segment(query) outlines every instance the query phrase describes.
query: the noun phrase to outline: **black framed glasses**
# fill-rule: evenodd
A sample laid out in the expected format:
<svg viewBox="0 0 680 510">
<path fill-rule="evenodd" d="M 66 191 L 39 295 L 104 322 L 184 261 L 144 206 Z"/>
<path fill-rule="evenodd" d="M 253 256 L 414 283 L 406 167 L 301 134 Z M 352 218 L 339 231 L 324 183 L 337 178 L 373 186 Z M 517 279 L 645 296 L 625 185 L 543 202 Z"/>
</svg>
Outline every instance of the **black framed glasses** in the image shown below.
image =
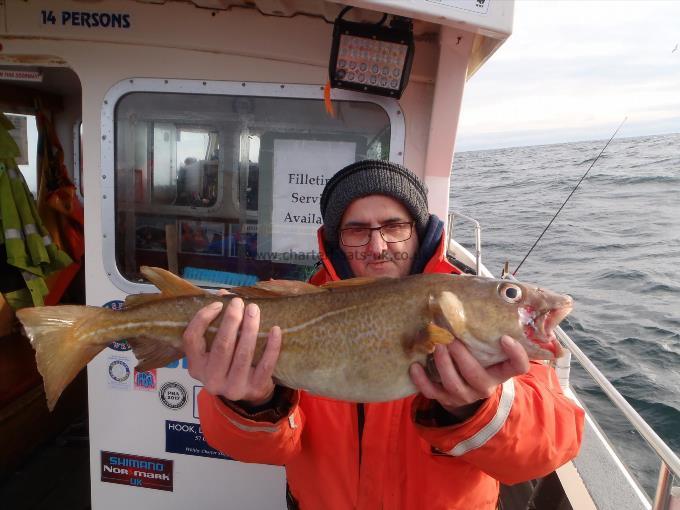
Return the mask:
<svg viewBox="0 0 680 510">
<path fill-rule="evenodd" d="M 386 243 L 402 242 L 411 238 L 413 226 L 415 222 L 398 222 L 396 223 L 390 223 L 376 227 L 350 227 L 339 230 L 342 244 L 348 247 L 358 247 L 366 245 L 370 242 L 373 231 L 377 230 Z"/>
</svg>

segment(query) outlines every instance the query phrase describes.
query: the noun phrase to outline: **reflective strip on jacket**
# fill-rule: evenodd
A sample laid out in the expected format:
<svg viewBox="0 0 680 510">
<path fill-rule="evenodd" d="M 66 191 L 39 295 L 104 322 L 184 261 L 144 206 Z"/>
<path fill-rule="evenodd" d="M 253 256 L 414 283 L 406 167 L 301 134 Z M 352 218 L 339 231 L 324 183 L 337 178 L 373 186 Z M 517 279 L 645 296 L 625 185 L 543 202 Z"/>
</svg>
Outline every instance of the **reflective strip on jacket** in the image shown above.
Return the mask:
<svg viewBox="0 0 680 510">
<path fill-rule="evenodd" d="M 512 484 L 544 476 L 575 457 L 580 445 L 583 428 L 583 411 L 563 394 L 554 371 L 544 364 L 531 363 L 530 372 L 506 381 L 467 421 L 443 428 L 415 422 L 416 411 L 428 410 L 432 403 L 420 395 L 390 402 L 365 404 L 362 440 L 359 448 L 358 405 L 314 396 L 302 391 L 293 392 L 287 415 L 274 422 L 262 421 L 238 412 L 203 389 L 198 398 L 202 429 L 206 439 L 212 446 L 241 461 L 285 466 L 290 491 L 299 508 L 333 510 L 426 509 L 494 510 L 498 502 L 499 483 Z M 436 252 L 425 267 L 425 272 L 460 273 L 446 259 L 443 238 Z M 324 265 L 310 280 L 317 285 L 338 278 L 326 258 Z"/>
</svg>

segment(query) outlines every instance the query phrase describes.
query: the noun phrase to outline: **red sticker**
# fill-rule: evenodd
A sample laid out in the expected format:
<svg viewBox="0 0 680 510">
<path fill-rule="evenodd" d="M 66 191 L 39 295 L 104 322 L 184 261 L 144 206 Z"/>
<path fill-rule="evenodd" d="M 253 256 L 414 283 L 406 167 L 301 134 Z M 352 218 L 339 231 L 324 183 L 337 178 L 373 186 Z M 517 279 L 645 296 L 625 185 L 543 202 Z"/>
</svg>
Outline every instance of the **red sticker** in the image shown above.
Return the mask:
<svg viewBox="0 0 680 510">
<path fill-rule="evenodd" d="M 134 390 L 155 391 L 157 388 L 157 373 L 156 369 L 152 369 L 147 371 L 140 372 L 135 367 L 134 372 Z"/>
<path fill-rule="evenodd" d="M 106 482 L 167 491 L 173 491 L 173 461 L 148 457 L 111 452 L 101 451 L 101 481 Z"/>
</svg>

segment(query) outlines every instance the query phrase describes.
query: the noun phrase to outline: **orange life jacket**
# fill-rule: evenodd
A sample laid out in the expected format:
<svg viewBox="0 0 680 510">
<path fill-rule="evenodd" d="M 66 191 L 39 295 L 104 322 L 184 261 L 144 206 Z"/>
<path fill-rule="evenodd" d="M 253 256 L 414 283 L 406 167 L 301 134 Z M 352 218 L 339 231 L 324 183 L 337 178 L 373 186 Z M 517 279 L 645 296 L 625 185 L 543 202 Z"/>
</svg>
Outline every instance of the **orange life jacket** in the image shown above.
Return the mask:
<svg viewBox="0 0 680 510">
<path fill-rule="evenodd" d="M 507 381 L 466 421 L 450 426 L 422 423 L 421 417 L 434 404 L 420 395 L 383 403 L 357 404 L 316 397 L 302 391 L 290 391 L 289 401 L 278 418 L 265 421 L 202 390 L 198 398 L 202 430 L 209 444 L 239 461 L 285 466 L 289 489 L 289 505 L 306 510 L 373 510 L 426 509 L 492 510 L 496 508 L 500 483 L 511 484 L 544 476 L 575 457 L 580 445 L 583 428 L 583 411 L 563 394 L 554 371 L 544 364 L 531 363 L 530 372 Z M 427 264 L 424 272 L 461 272 L 446 260 L 443 238 L 434 255 Z M 310 281 L 317 284 L 338 278 L 328 259 L 323 257 L 323 265 Z"/>
</svg>

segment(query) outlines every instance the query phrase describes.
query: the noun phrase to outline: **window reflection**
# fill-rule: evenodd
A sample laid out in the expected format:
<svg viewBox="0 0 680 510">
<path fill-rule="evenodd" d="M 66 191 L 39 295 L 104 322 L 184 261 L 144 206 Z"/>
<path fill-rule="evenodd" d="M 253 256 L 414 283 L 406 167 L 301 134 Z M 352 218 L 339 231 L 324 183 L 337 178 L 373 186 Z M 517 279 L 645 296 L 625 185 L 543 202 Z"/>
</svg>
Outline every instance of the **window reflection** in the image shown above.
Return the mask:
<svg viewBox="0 0 680 510">
<path fill-rule="evenodd" d="M 219 150 L 218 133 L 195 129 L 181 129 L 179 133 L 176 151 L 176 155 L 179 166 L 177 173 L 174 205 L 187 205 L 195 207 L 209 207 L 214 205 L 217 199 L 218 177 L 218 154 Z"/>
<path fill-rule="evenodd" d="M 391 132 L 388 115 L 382 107 L 372 103 L 355 101 L 337 101 L 337 118 L 328 117 L 321 99 L 138 92 L 130 92 L 118 101 L 115 114 L 116 260 L 121 274 L 132 280 L 139 278 L 139 267 L 144 264 L 165 267 L 205 285 L 238 285 L 269 278 L 305 279 L 314 269 L 319 210 L 318 202 L 325 180 L 348 162 L 369 157 L 388 158 Z M 307 254 L 299 258 L 297 251 Z"/>
</svg>

